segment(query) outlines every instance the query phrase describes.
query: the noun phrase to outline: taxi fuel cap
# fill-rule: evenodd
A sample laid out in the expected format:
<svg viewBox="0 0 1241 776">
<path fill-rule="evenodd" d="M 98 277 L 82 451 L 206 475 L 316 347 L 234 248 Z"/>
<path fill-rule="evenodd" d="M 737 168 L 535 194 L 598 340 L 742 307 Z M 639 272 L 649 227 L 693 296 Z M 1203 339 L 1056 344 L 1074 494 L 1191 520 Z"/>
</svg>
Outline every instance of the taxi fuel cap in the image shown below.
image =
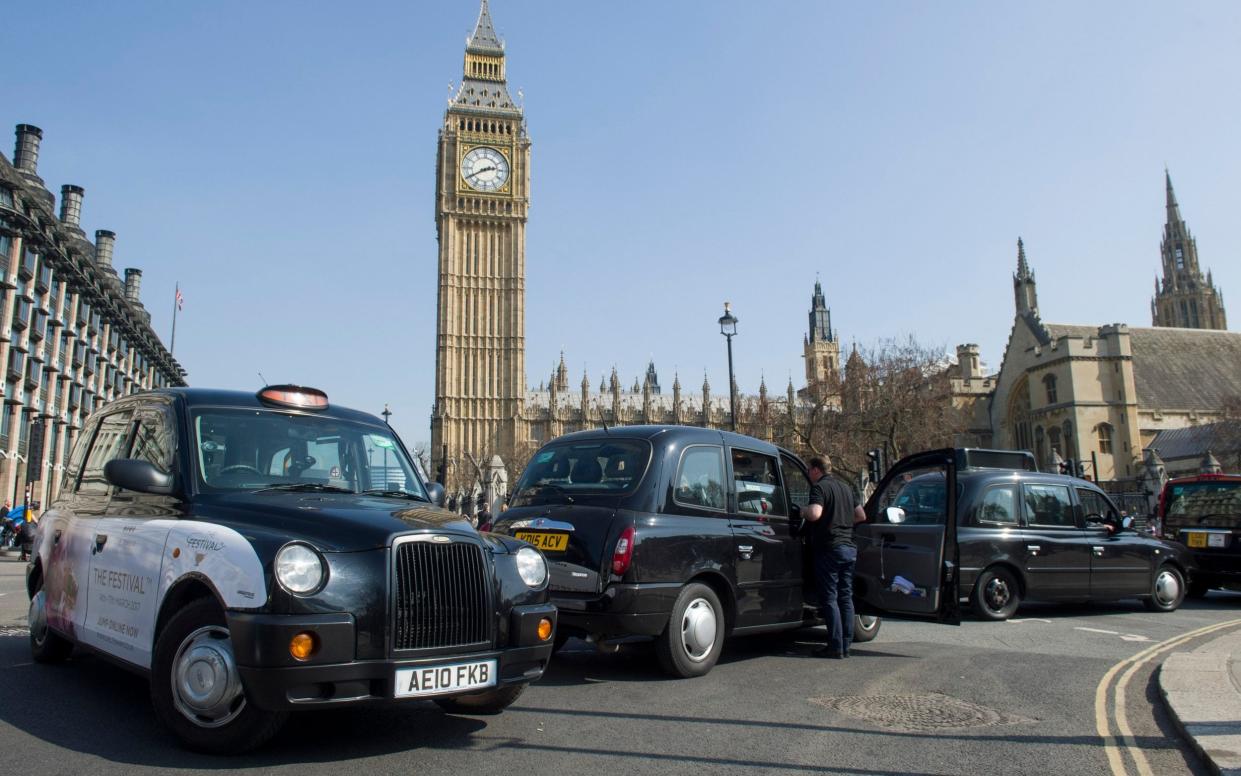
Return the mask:
<svg viewBox="0 0 1241 776">
<path fill-rule="evenodd" d="M 308 410 L 323 410 L 328 408 L 328 398 L 325 392 L 318 389 L 288 384 L 268 386 L 260 390 L 257 394 L 258 399 L 265 404 Z"/>
</svg>

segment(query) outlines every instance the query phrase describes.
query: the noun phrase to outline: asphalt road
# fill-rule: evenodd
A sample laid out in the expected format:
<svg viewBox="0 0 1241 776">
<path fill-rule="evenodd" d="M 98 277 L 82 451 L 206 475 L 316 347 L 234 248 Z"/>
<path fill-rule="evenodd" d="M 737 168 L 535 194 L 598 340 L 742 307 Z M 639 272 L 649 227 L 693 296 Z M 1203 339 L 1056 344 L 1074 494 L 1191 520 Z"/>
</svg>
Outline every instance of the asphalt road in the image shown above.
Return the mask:
<svg viewBox="0 0 1241 776">
<path fill-rule="evenodd" d="M 96 657 L 81 655 L 62 667 L 32 665 L 24 625 L 26 601 L 18 559 L 0 555 L 0 758 L 14 773 L 65 774 L 207 773 L 224 769 L 267 773 L 330 774 L 487 773 L 611 773 L 1036 774 L 1109 773 L 1109 761 L 1096 726 L 1096 689 L 1115 664 L 1185 632 L 1241 617 L 1241 596 L 1217 594 L 1169 615 L 1147 613 L 1138 601 L 1087 607 L 1026 606 L 1010 623 L 967 622 L 960 627 L 886 621 L 878 638 L 842 662 L 810 657 L 822 630 L 734 640 L 713 672 L 700 680 L 676 681 L 663 678 L 648 646 L 603 655 L 576 640 L 558 655 L 547 675 L 504 714 L 493 717 L 450 716 L 424 701 L 393 708 L 334 711 L 296 715 L 272 743 L 253 755 L 221 760 L 178 749 L 153 718 L 145 681 Z M 1122 705 L 1134 742 L 1156 774 L 1206 773 L 1166 720 L 1152 678 L 1153 662 L 1133 673 Z"/>
</svg>

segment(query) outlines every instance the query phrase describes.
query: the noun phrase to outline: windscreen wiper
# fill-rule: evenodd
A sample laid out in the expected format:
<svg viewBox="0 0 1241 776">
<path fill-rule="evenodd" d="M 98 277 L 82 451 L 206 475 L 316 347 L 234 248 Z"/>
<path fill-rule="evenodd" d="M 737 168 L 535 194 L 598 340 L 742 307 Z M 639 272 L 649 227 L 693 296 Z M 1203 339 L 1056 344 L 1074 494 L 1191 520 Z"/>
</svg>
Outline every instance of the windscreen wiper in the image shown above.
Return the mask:
<svg viewBox="0 0 1241 776">
<path fill-rule="evenodd" d="M 352 489 L 336 486 L 317 483 L 274 483 L 255 492 L 276 491 L 308 492 L 355 493 Z"/>
<path fill-rule="evenodd" d="M 375 495 L 385 497 L 402 498 L 427 502 L 430 503 L 430 499 L 417 493 L 413 493 L 397 489 L 371 489 L 360 492 L 366 495 Z"/>
</svg>

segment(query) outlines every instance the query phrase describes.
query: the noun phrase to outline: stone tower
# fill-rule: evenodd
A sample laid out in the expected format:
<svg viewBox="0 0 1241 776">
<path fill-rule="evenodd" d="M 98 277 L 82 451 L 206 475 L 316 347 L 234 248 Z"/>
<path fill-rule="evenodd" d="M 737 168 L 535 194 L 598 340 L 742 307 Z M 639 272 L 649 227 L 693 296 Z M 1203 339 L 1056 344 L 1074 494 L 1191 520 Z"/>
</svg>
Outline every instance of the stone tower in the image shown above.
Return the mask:
<svg viewBox="0 0 1241 776">
<path fill-rule="evenodd" d="M 1161 245 L 1163 273 L 1162 284 L 1157 278 L 1152 306 L 1153 326 L 1226 330 L 1227 326 L 1222 294 L 1215 287 L 1210 273 L 1204 278 L 1199 266 L 1195 240 L 1181 217 L 1169 174 L 1165 171 L 1167 220 Z"/>
<path fill-rule="evenodd" d="M 838 381 L 839 376 L 840 350 L 836 335 L 831 326 L 831 314 L 826 305 L 820 281 L 816 280 L 809 317 L 809 330 L 804 339 L 804 352 L 807 387 L 814 394 L 831 389 Z"/>
<path fill-rule="evenodd" d="M 447 455 L 447 477 L 468 483 L 474 477 L 466 453 L 476 461 L 488 461 L 495 453 L 508 460 L 525 435 L 523 419 L 525 385 L 524 336 L 525 231 L 529 202 L 530 143 L 521 107 L 515 104 L 507 91 L 505 49 L 494 29 L 486 0 L 482 1 L 476 26 L 465 47 L 463 80 L 447 108 L 438 139 L 435 215 L 438 241 L 438 298 L 437 309 L 435 403 L 432 413 L 432 462 L 436 474 Z"/>
</svg>

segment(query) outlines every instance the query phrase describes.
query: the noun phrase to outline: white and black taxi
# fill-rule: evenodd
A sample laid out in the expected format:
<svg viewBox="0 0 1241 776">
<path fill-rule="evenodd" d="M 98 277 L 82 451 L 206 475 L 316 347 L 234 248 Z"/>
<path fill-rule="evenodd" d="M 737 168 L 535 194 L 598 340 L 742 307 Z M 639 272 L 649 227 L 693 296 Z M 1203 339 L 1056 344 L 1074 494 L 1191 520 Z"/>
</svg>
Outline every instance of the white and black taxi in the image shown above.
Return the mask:
<svg viewBox="0 0 1241 776">
<path fill-rule="evenodd" d="M 58 499 L 42 517 L 27 577 L 32 654 L 39 663 L 67 660 L 76 644 L 147 675 L 156 715 L 191 749 L 219 753 L 245 752 L 271 738 L 292 710 L 430 698 L 454 713 L 496 713 L 511 704 L 528 684 L 541 676 L 551 655 L 557 611 L 548 600 L 547 565 L 539 550 L 509 537 L 478 534 L 465 519 L 438 508 L 443 488 L 426 482 L 391 429 L 375 416 L 331 405 L 323 391 L 276 385 L 254 393 L 176 388 L 140 394 L 111 403 L 88 419 L 73 450 Z"/>
</svg>

